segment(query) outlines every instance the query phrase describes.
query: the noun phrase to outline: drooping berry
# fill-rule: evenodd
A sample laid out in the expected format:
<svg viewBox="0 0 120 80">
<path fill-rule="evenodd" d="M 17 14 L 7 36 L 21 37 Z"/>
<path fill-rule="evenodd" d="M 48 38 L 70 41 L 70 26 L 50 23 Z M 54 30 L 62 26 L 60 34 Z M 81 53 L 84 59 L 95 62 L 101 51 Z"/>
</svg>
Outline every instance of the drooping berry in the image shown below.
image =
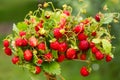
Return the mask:
<svg viewBox="0 0 120 80">
<path fill-rule="evenodd" d="M 22 39 L 22 46 L 27 46 L 28 44 L 28 43 L 27 39 Z"/>
<path fill-rule="evenodd" d="M 40 21 L 35 27 L 36 32 L 37 32 L 41 29 L 39 28 L 43 28 L 43 25 Z"/>
<path fill-rule="evenodd" d="M 87 68 L 88 67 L 83 66 L 80 70 L 80 74 L 85 77 L 89 75 L 90 74 Z"/>
<path fill-rule="evenodd" d="M 106 62 L 110 62 L 112 59 L 113 58 L 109 55 L 106 55 Z"/>
<path fill-rule="evenodd" d="M 41 68 L 39 66 L 35 66 L 35 74 L 39 74 L 41 72 Z"/>
<path fill-rule="evenodd" d="M 4 50 L 5 54 L 9 56 L 13 55 L 12 54 L 12 52 L 10 48 L 6 47 Z"/>
<path fill-rule="evenodd" d="M 67 58 L 70 59 L 74 59 L 76 56 L 76 50 L 72 48 L 69 48 L 66 53 Z"/>
<path fill-rule="evenodd" d="M 104 54 L 103 54 L 99 51 L 97 51 L 95 55 L 95 56 L 97 60 L 102 60 L 104 58 Z"/>
<path fill-rule="evenodd" d="M 65 55 L 63 54 L 59 54 L 58 57 L 57 61 L 59 62 L 63 62 L 65 58 Z"/>
<path fill-rule="evenodd" d="M 80 55 L 80 59 L 82 60 L 86 60 L 86 55 L 87 54 L 83 53 L 81 54 Z"/>
<path fill-rule="evenodd" d="M 9 41 L 8 40 L 4 40 L 3 43 L 4 47 L 9 47 Z"/>
<path fill-rule="evenodd" d="M 54 32 L 54 35 L 57 39 L 62 37 L 64 35 L 59 31 L 62 29 L 58 28 L 55 28 L 53 32 Z"/>
<path fill-rule="evenodd" d="M 83 34 L 85 33 L 82 33 L 78 34 L 78 40 L 83 41 L 81 40 L 86 40 L 87 39 L 87 35 Z"/>
<path fill-rule="evenodd" d="M 22 31 L 20 31 L 19 34 L 21 37 L 26 35 L 26 32 Z"/>
<path fill-rule="evenodd" d="M 23 43 L 23 39 L 21 38 L 17 38 L 15 41 L 15 45 L 19 47 L 20 45 L 21 47 Z"/>
<path fill-rule="evenodd" d="M 50 43 L 50 48 L 54 50 L 58 50 L 59 48 L 59 42 L 57 41 L 53 42 Z"/>
<path fill-rule="evenodd" d="M 90 35 L 95 36 L 98 34 L 96 32 L 91 32 L 93 33 Z"/>
<path fill-rule="evenodd" d="M 34 47 L 38 45 L 38 40 L 33 36 L 29 38 L 29 45 L 32 47 Z"/>
<path fill-rule="evenodd" d="M 37 64 L 42 64 L 43 62 L 43 60 L 39 58 L 37 62 Z"/>
<path fill-rule="evenodd" d="M 45 18 L 48 19 L 50 18 L 50 15 L 46 15 Z"/>
<path fill-rule="evenodd" d="M 12 63 L 15 64 L 17 64 L 19 61 L 19 57 L 18 56 L 14 56 L 12 59 Z"/>
<path fill-rule="evenodd" d="M 66 24 L 66 18 L 62 18 L 61 17 L 60 22 L 59 26 L 60 24 L 60 28 L 64 28 Z"/>
<path fill-rule="evenodd" d="M 50 53 L 45 54 L 44 57 L 46 61 L 51 61 L 53 57 L 52 54 L 53 53 L 48 52 Z"/>
<path fill-rule="evenodd" d="M 95 54 L 96 54 L 97 50 L 98 51 L 100 50 L 98 48 L 94 46 L 93 48 L 92 46 L 92 53 Z"/>
<path fill-rule="evenodd" d="M 76 25 L 73 29 L 73 30 L 76 34 L 79 33 L 83 32 L 84 30 L 84 25 Z"/>
<path fill-rule="evenodd" d="M 86 40 L 82 40 L 84 41 L 80 41 L 79 46 L 80 50 L 85 51 L 89 49 L 89 42 Z"/>
<path fill-rule="evenodd" d="M 94 42 L 90 42 L 90 48 L 91 48 L 95 47 L 95 43 Z"/>
<path fill-rule="evenodd" d="M 65 52 L 66 51 L 68 47 L 67 43 L 63 42 L 59 44 L 59 49 L 58 47 L 59 52 Z"/>
<path fill-rule="evenodd" d="M 39 43 L 37 47 L 39 51 L 40 50 L 46 50 L 46 46 L 45 43 L 41 42 L 42 43 Z"/>
<path fill-rule="evenodd" d="M 100 22 L 100 15 L 98 14 L 96 14 L 95 19 L 97 22 Z"/>
<path fill-rule="evenodd" d="M 31 51 L 27 49 L 27 50 L 24 51 L 24 59 L 27 61 L 31 61 L 33 56 L 33 55 Z"/>
<path fill-rule="evenodd" d="M 62 12 L 67 16 L 70 16 L 70 12 L 65 10 L 65 11 Z"/>
</svg>

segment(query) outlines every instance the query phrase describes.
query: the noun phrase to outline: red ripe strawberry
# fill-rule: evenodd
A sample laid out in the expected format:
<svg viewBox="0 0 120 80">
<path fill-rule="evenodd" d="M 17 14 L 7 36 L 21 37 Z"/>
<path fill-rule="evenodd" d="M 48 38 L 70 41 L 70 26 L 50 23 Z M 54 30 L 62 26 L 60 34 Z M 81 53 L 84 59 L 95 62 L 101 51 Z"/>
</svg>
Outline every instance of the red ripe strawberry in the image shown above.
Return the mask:
<svg viewBox="0 0 120 80">
<path fill-rule="evenodd" d="M 82 40 L 84 41 L 80 41 L 79 46 L 79 48 L 83 51 L 85 51 L 89 49 L 89 42 L 86 40 Z"/>
<path fill-rule="evenodd" d="M 59 44 L 59 49 L 58 47 L 59 52 L 65 52 L 67 50 L 68 46 L 65 42 L 63 42 Z"/>
<path fill-rule="evenodd" d="M 93 48 L 92 46 L 92 53 L 95 54 L 96 54 L 97 51 L 98 53 L 99 49 L 98 48 L 94 46 Z"/>
<path fill-rule="evenodd" d="M 81 61 L 82 60 L 86 60 L 86 54 L 82 53 L 80 56 Z"/>
<path fill-rule="evenodd" d="M 43 60 L 39 58 L 37 62 L 37 64 L 42 64 Z"/>
<path fill-rule="evenodd" d="M 24 53 L 24 59 L 27 61 L 31 61 L 33 56 L 32 52 L 29 50 L 25 50 Z"/>
<path fill-rule="evenodd" d="M 39 29 L 44 27 L 43 26 L 41 22 L 36 25 L 38 26 L 35 26 L 35 30 L 37 31 L 41 30 Z"/>
<path fill-rule="evenodd" d="M 38 45 L 38 40 L 33 36 L 29 38 L 29 45 L 32 47 L 34 47 Z"/>
<path fill-rule="evenodd" d="M 112 59 L 113 58 L 109 55 L 106 55 L 106 62 L 110 62 Z"/>
<path fill-rule="evenodd" d="M 50 53 L 45 54 L 44 57 L 46 61 L 51 61 L 53 57 L 52 54 L 53 53 L 48 52 Z"/>
<path fill-rule="evenodd" d="M 63 54 L 59 54 L 58 57 L 57 61 L 59 62 L 63 62 L 65 58 L 65 55 Z"/>
<path fill-rule="evenodd" d="M 78 36 L 78 40 L 82 40 L 80 41 L 85 40 L 87 39 L 87 37 L 84 33 L 80 33 Z"/>
<path fill-rule="evenodd" d="M 95 43 L 91 42 L 90 43 L 90 48 L 91 48 L 95 47 Z"/>
<path fill-rule="evenodd" d="M 22 46 L 23 40 L 22 38 L 17 38 L 15 41 L 15 45 L 18 46 Z"/>
<path fill-rule="evenodd" d="M 6 47 L 4 50 L 4 52 L 7 54 L 5 55 L 11 56 L 12 54 L 12 52 L 10 48 Z"/>
<path fill-rule="evenodd" d="M 104 54 L 103 54 L 99 51 L 97 51 L 95 55 L 95 56 L 97 60 L 102 60 L 104 58 Z"/>
<path fill-rule="evenodd" d="M 91 32 L 93 33 L 90 35 L 95 36 L 98 34 L 96 32 Z"/>
<path fill-rule="evenodd" d="M 62 29 L 58 28 L 55 28 L 53 32 L 54 32 L 54 35 L 57 39 L 62 37 L 64 35 L 59 31 Z"/>
<path fill-rule="evenodd" d="M 35 66 L 35 74 L 39 74 L 41 72 L 41 68 L 39 66 Z"/>
<path fill-rule="evenodd" d="M 84 30 L 84 25 L 76 25 L 73 29 L 73 30 L 76 34 L 79 33 L 83 32 Z M 82 24 L 82 23 L 81 22 L 81 24 Z"/>
<path fill-rule="evenodd" d="M 8 40 L 4 40 L 3 43 L 4 47 L 9 47 L 9 41 Z"/>
<path fill-rule="evenodd" d="M 26 39 L 22 39 L 22 46 L 27 46 L 28 44 L 27 40 Z"/>
<path fill-rule="evenodd" d="M 14 56 L 12 59 L 12 63 L 15 64 L 17 64 L 19 61 L 19 57 L 18 56 Z"/>
<path fill-rule="evenodd" d="M 70 12 L 65 10 L 65 11 L 62 12 L 67 16 L 70 16 Z"/>
<path fill-rule="evenodd" d="M 46 50 L 46 48 L 45 43 L 41 42 L 42 43 L 39 43 L 37 47 L 39 51 L 40 50 Z"/>
<path fill-rule="evenodd" d="M 21 37 L 26 35 L 26 32 L 22 31 L 20 31 L 19 34 Z"/>
<path fill-rule="evenodd" d="M 100 22 L 100 15 L 98 14 L 96 14 L 95 19 L 97 22 Z"/>
<path fill-rule="evenodd" d="M 76 56 L 76 50 L 72 48 L 69 48 L 66 53 L 67 58 L 70 59 L 74 59 Z"/>
<path fill-rule="evenodd" d="M 66 18 L 61 18 L 60 23 L 60 28 L 64 28 L 66 24 Z"/>
<path fill-rule="evenodd" d="M 88 69 L 84 66 L 80 69 L 80 74 L 85 77 L 89 75 L 89 73 Z"/>
<path fill-rule="evenodd" d="M 57 41 L 53 42 L 50 43 L 50 48 L 54 50 L 58 50 L 59 48 L 59 42 Z"/>
</svg>

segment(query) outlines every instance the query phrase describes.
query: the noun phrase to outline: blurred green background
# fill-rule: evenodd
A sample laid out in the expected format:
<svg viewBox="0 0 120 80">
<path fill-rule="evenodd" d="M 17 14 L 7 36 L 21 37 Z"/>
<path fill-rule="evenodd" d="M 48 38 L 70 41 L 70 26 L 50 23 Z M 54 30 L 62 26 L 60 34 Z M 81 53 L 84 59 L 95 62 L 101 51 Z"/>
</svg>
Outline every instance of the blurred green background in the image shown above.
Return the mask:
<svg viewBox="0 0 120 80">
<path fill-rule="evenodd" d="M 103 10 L 102 9 L 102 8 L 106 3 L 109 9 L 108 11 L 111 12 L 111 11 L 120 12 L 120 0 L 82 0 L 84 1 L 82 2 L 78 2 L 78 0 L 0 0 L 0 80 L 30 80 L 29 74 L 23 69 L 18 67 L 18 66 L 12 64 L 11 61 L 11 57 L 7 57 L 3 52 L 2 45 L 2 41 L 5 36 L 10 33 L 11 33 L 13 23 L 17 23 L 18 21 L 22 21 L 27 13 L 31 10 L 33 11 L 37 9 L 38 3 L 42 3 L 45 1 L 52 1 L 54 4 L 56 8 L 62 8 L 62 6 L 63 4 L 67 4 L 73 7 L 73 12 L 72 14 L 76 15 L 80 8 L 86 5 L 88 6 L 87 8 L 87 12 L 89 12 L 85 15 L 86 17 L 93 16 L 98 12 Z M 113 26 L 110 33 L 116 37 L 116 39 L 114 39 L 112 44 L 117 48 L 113 51 L 115 57 L 112 62 L 108 63 L 104 62 L 98 65 L 99 64 L 94 64 L 93 67 L 97 67 L 98 69 L 92 71 L 91 75 L 87 77 L 83 77 L 79 74 L 79 70 L 84 63 L 80 62 L 77 62 L 69 61 L 61 63 L 62 72 L 63 78 L 64 76 L 66 80 L 120 80 L 120 41 L 120 23 L 116 23 L 118 24 L 110 24 Z M 42 74 L 35 76 L 39 79 L 37 80 L 45 80 L 45 77 L 41 75 L 44 73 L 40 73 Z"/>
</svg>

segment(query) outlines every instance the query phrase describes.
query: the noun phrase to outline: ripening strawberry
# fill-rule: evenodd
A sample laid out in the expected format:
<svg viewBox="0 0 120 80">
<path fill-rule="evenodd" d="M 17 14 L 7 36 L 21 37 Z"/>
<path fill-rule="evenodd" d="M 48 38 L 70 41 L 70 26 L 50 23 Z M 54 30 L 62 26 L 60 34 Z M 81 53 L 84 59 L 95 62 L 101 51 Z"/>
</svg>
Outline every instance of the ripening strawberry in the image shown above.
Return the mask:
<svg viewBox="0 0 120 80">
<path fill-rule="evenodd" d="M 60 28 L 64 28 L 66 24 L 66 18 L 62 18 L 61 17 L 60 22 L 59 26 L 60 24 Z"/>
<path fill-rule="evenodd" d="M 113 58 L 109 55 L 106 55 L 106 62 L 110 62 L 112 59 Z"/>
<path fill-rule="evenodd" d="M 100 50 L 98 48 L 94 46 L 93 48 L 92 46 L 92 53 L 95 54 L 96 54 L 97 50 L 98 51 Z"/>
<path fill-rule="evenodd" d="M 68 48 L 70 49 L 67 49 L 66 55 L 68 59 L 74 59 L 76 56 L 76 50 L 72 48 Z"/>
<path fill-rule="evenodd" d="M 32 47 L 34 47 L 38 45 L 38 40 L 33 36 L 29 38 L 29 45 Z"/>
<path fill-rule="evenodd" d="M 62 12 L 67 16 L 70 16 L 70 12 L 66 10 Z"/>
<path fill-rule="evenodd" d="M 57 41 L 53 42 L 50 43 L 50 48 L 54 50 L 58 50 L 59 48 L 59 42 Z"/>
<path fill-rule="evenodd" d="M 26 35 L 26 32 L 22 31 L 20 31 L 19 34 L 21 37 Z"/>
<path fill-rule="evenodd" d="M 80 74 L 85 77 L 89 75 L 90 74 L 87 68 L 88 67 L 83 66 L 80 70 Z"/>
<path fill-rule="evenodd" d="M 44 57 L 46 61 L 51 61 L 53 57 L 52 54 L 53 53 L 48 52 L 50 53 L 45 54 Z"/>
<path fill-rule="evenodd" d="M 12 52 L 10 48 L 6 47 L 4 50 L 5 54 L 9 56 L 13 55 L 12 54 Z"/>
<path fill-rule="evenodd" d="M 43 62 L 43 60 L 39 58 L 37 62 L 37 64 L 42 64 Z"/>
<path fill-rule="evenodd" d="M 90 42 L 90 48 L 91 48 L 95 47 L 95 43 L 94 42 Z"/>
<path fill-rule="evenodd" d="M 98 34 L 96 32 L 91 32 L 93 33 L 90 35 L 95 36 Z"/>
<path fill-rule="evenodd" d="M 82 33 L 84 30 L 84 25 L 76 25 L 73 29 L 73 31 L 77 34 L 78 33 Z M 81 24 L 82 24 L 82 23 L 81 22 Z"/>
<path fill-rule="evenodd" d="M 19 47 L 20 46 L 22 46 L 23 40 L 22 38 L 17 38 L 15 41 L 15 45 Z"/>
<path fill-rule="evenodd" d="M 50 15 L 46 15 L 45 18 L 48 19 L 50 18 Z"/>
<path fill-rule="evenodd" d="M 9 47 L 9 41 L 8 40 L 4 40 L 3 43 L 4 47 Z"/>
<path fill-rule="evenodd" d="M 86 40 L 87 39 L 87 35 L 83 34 L 85 33 L 82 33 L 78 34 L 78 40 L 83 41 L 81 40 Z"/>
<path fill-rule="evenodd" d="M 39 74 L 41 72 L 41 68 L 39 66 L 35 66 L 35 74 Z"/>
<path fill-rule="evenodd" d="M 97 22 L 100 22 L 100 18 L 101 18 L 99 14 L 96 14 L 95 19 Z"/>
<path fill-rule="evenodd" d="M 95 55 L 95 56 L 97 60 L 102 60 L 104 58 L 104 54 L 103 54 L 99 51 L 97 51 Z"/>
<path fill-rule="evenodd" d="M 65 52 L 66 51 L 68 47 L 67 43 L 63 42 L 59 44 L 59 49 L 58 47 L 59 52 Z"/>
<path fill-rule="evenodd" d="M 33 55 L 31 51 L 27 49 L 27 50 L 24 51 L 24 59 L 27 61 L 31 61 L 33 56 Z"/>
<path fill-rule="evenodd" d="M 90 22 L 91 21 L 87 18 L 88 19 L 85 19 L 83 23 L 85 24 L 89 24 Z"/>
<path fill-rule="evenodd" d="M 59 62 L 63 62 L 65 59 L 65 55 L 63 54 L 59 54 L 58 57 L 57 61 Z"/>
<path fill-rule="evenodd" d="M 43 24 L 41 22 L 39 23 L 35 26 L 36 33 L 37 32 L 41 29 L 39 28 L 43 28 Z"/>
<path fill-rule="evenodd" d="M 58 28 L 55 28 L 53 31 L 55 38 L 57 38 L 57 39 L 62 37 L 64 35 L 59 31 L 62 29 Z"/>
<path fill-rule="evenodd" d="M 12 59 L 12 63 L 15 64 L 19 63 L 19 57 L 18 56 L 14 56 Z"/>
<path fill-rule="evenodd" d="M 80 40 L 79 46 L 80 50 L 85 51 L 89 49 L 89 42 L 86 40 L 82 40 L 81 42 Z"/>
<path fill-rule="evenodd" d="M 27 46 L 28 44 L 28 43 L 27 39 L 22 39 L 22 46 Z"/>
<path fill-rule="evenodd" d="M 40 50 L 46 50 L 46 46 L 45 43 L 41 42 L 42 43 L 39 43 L 37 47 L 39 51 Z"/>
<path fill-rule="evenodd" d="M 86 60 L 86 55 L 87 54 L 83 53 L 81 54 L 80 55 L 80 59 L 82 60 Z"/>
</svg>

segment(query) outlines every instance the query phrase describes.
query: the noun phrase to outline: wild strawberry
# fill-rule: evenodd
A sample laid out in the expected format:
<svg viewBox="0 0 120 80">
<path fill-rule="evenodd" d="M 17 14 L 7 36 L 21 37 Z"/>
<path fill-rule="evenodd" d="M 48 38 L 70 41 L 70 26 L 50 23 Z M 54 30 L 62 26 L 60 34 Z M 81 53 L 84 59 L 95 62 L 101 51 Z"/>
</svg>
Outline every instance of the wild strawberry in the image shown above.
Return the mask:
<svg viewBox="0 0 120 80">
<path fill-rule="evenodd" d="M 95 36 L 98 34 L 96 32 L 91 32 L 93 33 L 90 35 Z"/>
<path fill-rule="evenodd" d="M 103 54 L 99 51 L 97 51 L 95 55 L 95 56 L 97 60 L 102 60 L 104 58 L 104 54 Z"/>
<path fill-rule="evenodd" d="M 95 47 L 95 43 L 91 42 L 90 43 L 90 48 L 91 48 Z"/>
<path fill-rule="evenodd" d="M 90 22 L 91 21 L 87 18 L 88 19 L 85 19 L 83 23 L 85 24 L 89 24 Z"/>
<path fill-rule="evenodd" d="M 50 43 L 50 48 L 54 50 L 58 50 L 59 48 L 59 42 L 57 41 L 53 42 Z"/>
<path fill-rule="evenodd" d="M 27 50 L 24 51 L 24 59 L 27 61 L 31 61 L 33 56 L 33 55 L 31 51 L 27 49 Z"/>
<path fill-rule="evenodd" d="M 89 75 L 89 73 L 88 69 L 84 66 L 80 69 L 80 74 L 85 77 Z"/>
<path fill-rule="evenodd" d="M 89 42 L 86 40 L 82 40 L 84 41 L 80 41 L 79 46 L 79 48 L 83 51 L 85 51 L 89 49 Z"/>
<path fill-rule="evenodd" d="M 110 62 L 112 59 L 113 58 L 109 55 L 106 55 L 106 62 Z"/>
<path fill-rule="evenodd" d="M 22 38 L 17 38 L 15 41 L 15 45 L 18 46 L 22 46 L 23 41 Z"/>
<path fill-rule="evenodd" d="M 46 15 L 45 18 L 48 19 L 50 18 L 50 15 Z"/>
<path fill-rule="evenodd" d="M 53 32 L 54 32 L 54 35 L 57 39 L 62 37 L 64 35 L 59 31 L 62 29 L 58 28 L 55 28 Z"/>
<path fill-rule="evenodd" d="M 46 46 L 45 43 L 41 42 L 42 43 L 39 43 L 37 47 L 39 51 L 40 50 L 46 50 Z"/>
<path fill-rule="evenodd" d="M 70 12 L 65 10 L 65 11 L 62 12 L 67 16 L 70 16 Z"/>
<path fill-rule="evenodd" d="M 67 50 L 68 46 L 65 42 L 63 42 L 59 44 L 59 49 L 58 47 L 59 52 L 65 52 Z"/>
<path fill-rule="evenodd" d="M 100 15 L 98 14 L 96 14 L 95 19 L 97 22 L 100 22 Z"/>
<path fill-rule="evenodd" d="M 27 46 L 28 44 L 27 40 L 26 39 L 22 39 L 22 46 Z"/>
<path fill-rule="evenodd" d="M 53 53 L 48 52 L 50 53 L 45 54 L 44 57 L 46 61 L 51 61 L 53 57 L 52 54 Z"/>
<path fill-rule="evenodd" d="M 37 64 L 42 64 L 43 62 L 43 60 L 39 58 L 37 62 Z"/>
<path fill-rule="evenodd" d="M 4 52 L 7 54 L 5 55 L 11 56 L 12 54 L 12 52 L 10 48 L 6 47 L 4 50 Z"/>
<path fill-rule="evenodd" d="M 64 28 L 66 24 L 66 18 L 61 18 L 60 21 L 60 28 Z"/>
<path fill-rule="evenodd" d="M 80 56 L 81 61 L 82 60 L 86 60 L 86 54 L 84 53 L 83 52 Z"/>
<path fill-rule="evenodd" d="M 84 25 L 76 25 L 73 29 L 73 31 L 77 34 L 78 33 L 82 33 L 84 30 Z"/>
<path fill-rule="evenodd" d="M 40 28 L 43 28 L 43 26 L 41 22 L 39 22 L 35 27 L 36 32 L 40 30 Z"/>
<path fill-rule="evenodd" d="M 39 66 L 35 66 L 35 74 L 39 74 L 41 72 L 41 68 Z"/>
<path fill-rule="evenodd" d="M 22 31 L 20 31 L 19 34 L 21 37 L 26 35 L 26 32 Z"/>
<path fill-rule="evenodd" d="M 18 56 L 14 56 L 12 59 L 12 63 L 15 64 L 17 64 L 19 61 L 19 57 Z"/>
<path fill-rule="evenodd" d="M 29 38 L 29 45 L 32 47 L 34 47 L 38 45 L 38 40 L 33 36 Z"/>
<path fill-rule="evenodd" d="M 67 58 L 70 59 L 74 59 L 76 55 L 76 50 L 72 48 L 69 48 L 66 53 Z"/>
<path fill-rule="evenodd" d="M 97 50 L 98 51 L 100 50 L 98 48 L 94 46 L 93 48 L 92 46 L 92 53 L 95 54 L 96 54 Z"/>
<path fill-rule="evenodd" d="M 81 40 L 86 40 L 87 39 L 87 35 L 83 34 L 85 33 L 82 33 L 78 34 L 78 40 L 83 41 Z"/>
<path fill-rule="evenodd" d="M 4 47 L 9 47 L 9 41 L 8 40 L 4 40 L 3 43 Z"/>
<path fill-rule="evenodd" d="M 63 62 L 65 58 L 65 55 L 63 54 L 59 54 L 58 57 L 57 61 L 59 62 Z"/>
</svg>

